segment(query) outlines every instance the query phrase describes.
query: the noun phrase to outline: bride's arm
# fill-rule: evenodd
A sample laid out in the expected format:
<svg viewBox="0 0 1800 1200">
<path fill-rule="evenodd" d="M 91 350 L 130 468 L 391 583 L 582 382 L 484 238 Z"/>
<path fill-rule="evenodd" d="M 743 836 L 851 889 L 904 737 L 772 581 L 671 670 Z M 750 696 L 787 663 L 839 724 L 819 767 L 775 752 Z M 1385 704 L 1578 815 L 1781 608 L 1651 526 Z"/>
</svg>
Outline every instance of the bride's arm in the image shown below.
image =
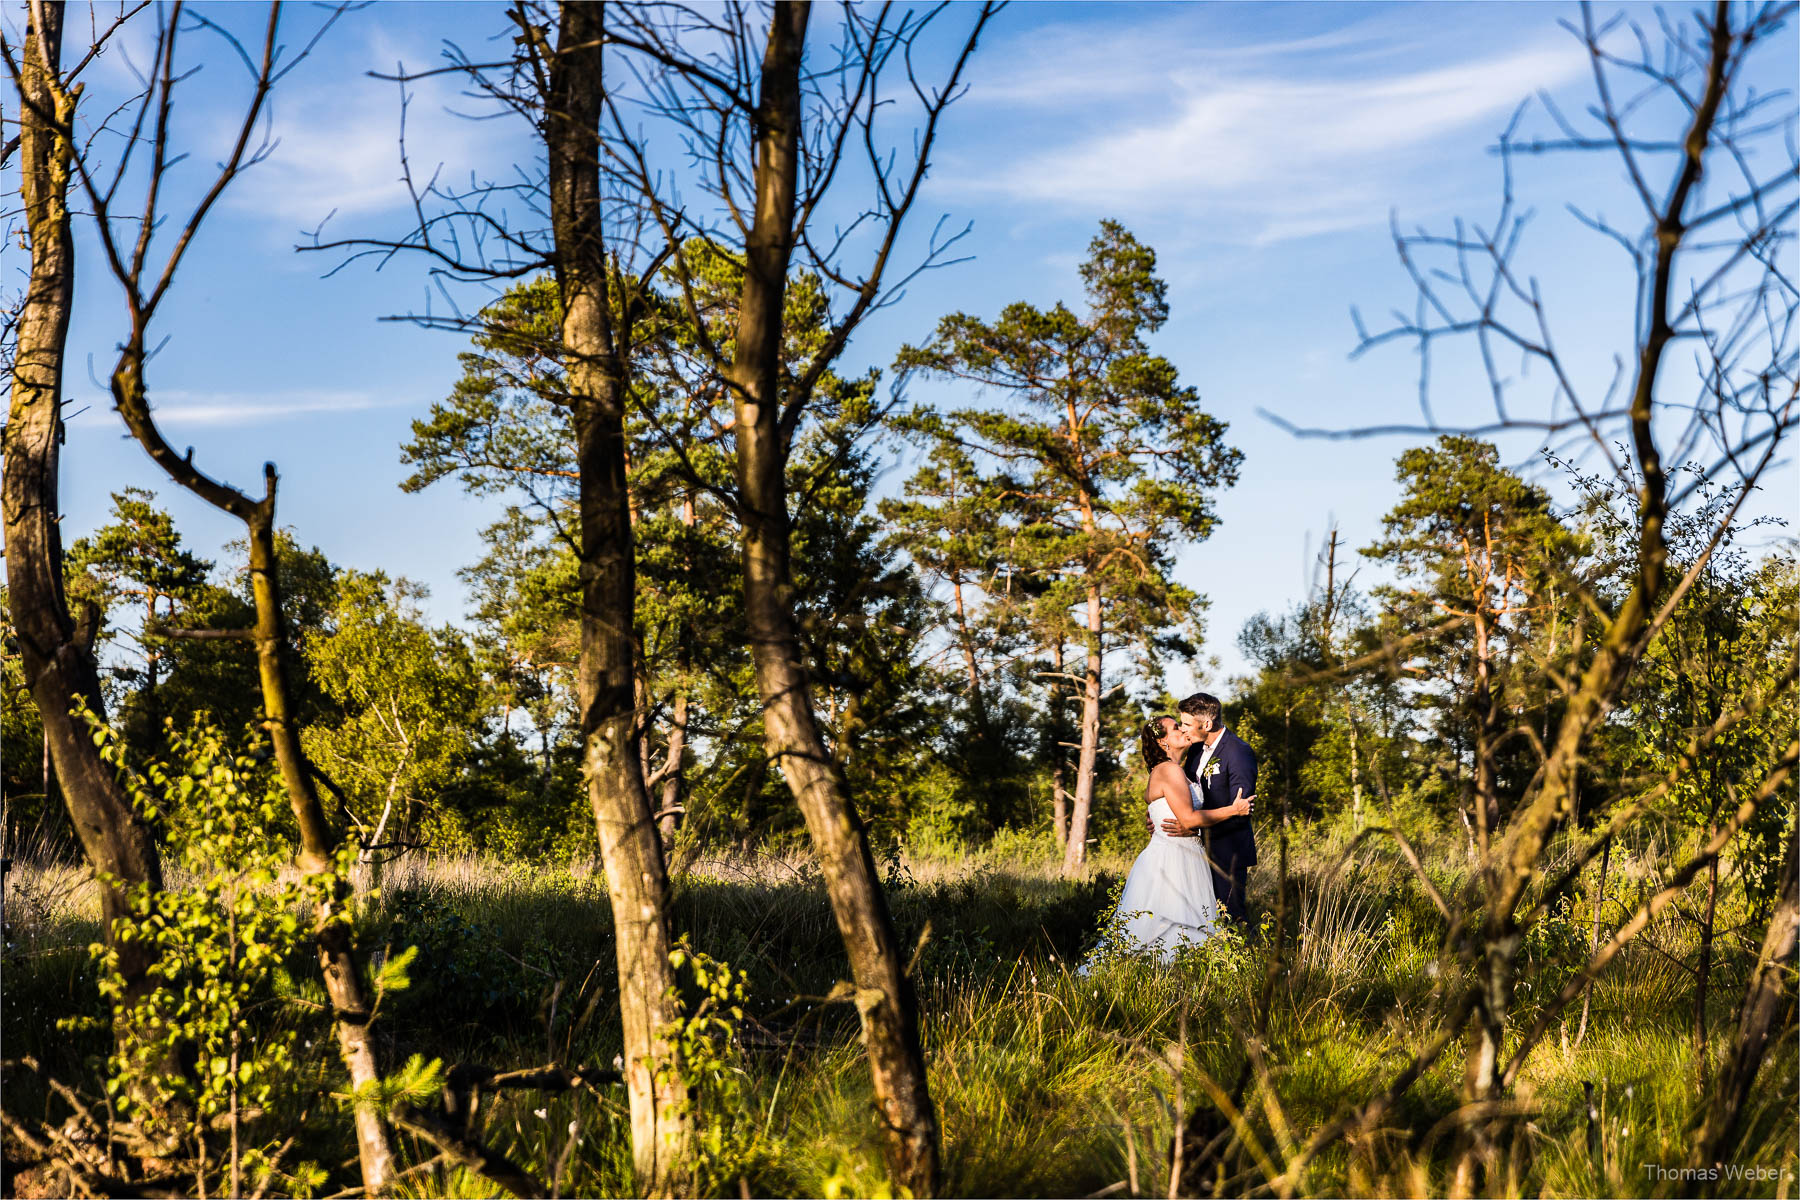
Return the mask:
<svg viewBox="0 0 1800 1200">
<path fill-rule="evenodd" d="M 1252 804 L 1254 796 L 1246 797 L 1241 794 L 1229 805 L 1214 809 L 1196 809 L 1193 805 L 1186 778 L 1177 772 L 1174 782 L 1179 784 L 1179 790 L 1171 786 L 1164 786 L 1163 795 L 1170 805 L 1174 820 L 1162 822 L 1166 833 L 1174 834 L 1194 832 L 1237 816 L 1247 815 L 1253 811 Z"/>
<path fill-rule="evenodd" d="M 1162 785 L 1161 795 L 1169 805 L 1175 822 L 1182 831 L 1191 831 L 1211 822 L 1206 821 L 1201 811 L 1194 809 L 1187 779 L 1178 766 L 1172 763 L 1162 763 L 1156 767 L 1156 781 Z"/>
</svg>

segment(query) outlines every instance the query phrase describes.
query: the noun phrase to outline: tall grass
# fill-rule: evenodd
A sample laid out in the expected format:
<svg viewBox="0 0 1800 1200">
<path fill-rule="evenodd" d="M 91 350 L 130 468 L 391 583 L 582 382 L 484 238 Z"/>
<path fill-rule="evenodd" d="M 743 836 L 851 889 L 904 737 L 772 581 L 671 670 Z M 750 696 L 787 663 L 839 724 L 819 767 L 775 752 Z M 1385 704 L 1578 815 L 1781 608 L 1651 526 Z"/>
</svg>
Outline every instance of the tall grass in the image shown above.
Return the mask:
<svg viewBox="0 0 1800 1200">
<path fill-rule="evenodd" d="M 896 854 L 885 866 L 894 918 L 915 959 L 929 1070 L 943 1132 L 947 1190 L 956 1195 L 1165 1195 L 1178 1106 L 1205 1105 L 1243 1072 L 1268 950 L 1225 941 L 1186 954 L 1171 966 L 1109 956 L 1080 972 L 1125 861 L 1101 860 L 1086 881 L 1062 881 L 1049 853 L 1015 841 L 953 853 Z M 832 992 L 849 973 L 817 868 L 803 855 L 696 855 L 676 878 L 675 923 L 697 947 L 747 973 L 752 1002 L 736 1043 L 723 1049 L 748 1082 L 734 1111 L 699 1114 L 744 1135 L 717 1186 L 728 1194 L 881 1195 L 885 1188 L 874 1109 L 852 1009 Z M 377 1022 L 382 1053 L 393 1064 L 414 1053 L 508 1068 L 558 1061 L 606 1066 L 619 1053 L 611 923 L 603 881 L 589 871 L 514 867 L 479 860 L 415 860 L 390 868 L 364 914 L 361 936 L 372 947 L 422 946 L 413 988 L 390 999 Z M 1442 986 L 1441 921 L 1399 857 L 1373 841 L 1342 862 L 1347 832 L 1333 827 L 1293 840 L 1291 955 L 1270 1007 L 1249 1129 L 1270 1158 L 1388 1080 L 1417 1046 L 1431 999 Z M 1586 1038 L 1552 1034 L 1521 1074 L 1506 1177 L 1495 1188 L 1513 1195 L 1685 1195 L 1693 1183 L 1653 1177 L 1640 1164 L 1681 1165 L 1702 1098 L 1690 1035 L 1693 933 L 1674 916 L 1629 948 L 1595 988 Z M 484 1137 L 569 1195 L 624 1195 L 631 1186 L 622 1094 L 484 1096 L 477 1120 Z M 1419 1082 L 1380 1131 L 1327 1149 L 1300 1181 L 1305 1194 L 1441 1194 L 1447 1186 L 1460 1063 L 1453 1051 Z M 10 879 L 4 1032 L 9 1055 L 30 1050 L 78 1075 L 94 1045 L 54 1053 L 49 1014 L 95 1007 L 79 947 L 96 933 L 75 892 L 62 907 L 13 908 Z M 1796 1055 L 1789 1035 L 1767 1061 L 1738 1157 L 1789 1171 L 1786 1181 L 1743 1182 L 1728 1191 L 1785 1196 L 1793 1193 Z M 1578 890 L 1527 947 L 1520 1020 L 1570 976 L 1586 946 L 1590 892 Z M 1722 940 L 1708 1016 L 1715 1052 L 1727 1033 L 1754 931 Z M 493 1186 L 463 1171 L 413 1174 L 404 1185 L 418 1196 L 493 1196 Z M 1615 868 L 1610 917 L 1658 867 L 1645 850 Z M 1460 846 L 1448 835 L 1419 848 L 1451 887 Z M 1252 907 L 1273 909 L 1274 871 L 1253 874 Z M 1728 896 L 1720 927 L 1743 919 Z M 428 1157 L 427 1147 L 406 1145 L 411 1162 Z"/>
</svg>

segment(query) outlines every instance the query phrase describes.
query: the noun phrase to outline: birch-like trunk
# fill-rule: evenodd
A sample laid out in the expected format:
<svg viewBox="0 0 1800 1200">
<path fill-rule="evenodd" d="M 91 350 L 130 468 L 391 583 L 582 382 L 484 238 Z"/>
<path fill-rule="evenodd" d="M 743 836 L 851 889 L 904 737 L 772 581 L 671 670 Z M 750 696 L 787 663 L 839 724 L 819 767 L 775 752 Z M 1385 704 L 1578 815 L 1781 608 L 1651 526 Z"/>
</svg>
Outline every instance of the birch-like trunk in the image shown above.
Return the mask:
<svg viewBox="0 0 1800 1200">
<path fill-rule="evenodd" d="M 1094 794 L 1100 729 L 1103 611 L 1098 584 L 1090 582 L 1088 587 L 1086 653 L 1081 712 L 1080 744 L 1075 790 L 1063 867 L 1064 877 L 1076 877 L 1085 869 L 1087 836 Z"/>
</svg>

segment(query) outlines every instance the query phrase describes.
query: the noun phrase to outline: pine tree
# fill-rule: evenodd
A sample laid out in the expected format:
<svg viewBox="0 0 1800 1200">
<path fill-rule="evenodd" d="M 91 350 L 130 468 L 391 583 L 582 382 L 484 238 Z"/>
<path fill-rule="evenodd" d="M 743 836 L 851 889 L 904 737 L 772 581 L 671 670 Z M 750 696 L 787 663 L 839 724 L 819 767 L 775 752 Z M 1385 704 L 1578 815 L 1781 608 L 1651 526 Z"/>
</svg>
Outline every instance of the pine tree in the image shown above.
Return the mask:
<svg viewBox="0 0 1800 1200">
<path fill-rule="evenodd" d="M 1214 494 L 1235 481 L 1242 454 L 1225 443 L 1226 424 L 1202 409 L 1195 388 L 1180 383 L 1174 364 L 1149 350 L 1146 339 L 1168 320 L 1167 285 L 1155 274 L 1155 254 L 1116 222 L 1103 222 L 1081 270 L 1087 301 L 1085 314 L 1059 303 L 1047 310 L 1022 302 L 1010 304 L 993 323 L 961 312 L 943 318 L 930 344 L 901 350 L 899 368 L 969 383 L 998 397 L 999 405 L 943 412 L 919 408 L 899 422 L 903 431 L 939 449 L 938 458 L 960 453 L 984 468 L 978 493 L 993 498 L 996 528 L 1005 528 L 1009 566 L 1046 582 L 1031 617 L 1043 644 L 1060 659 L 1067 627 L 1073 626 L 1080 653 L 1074 670 L 1048 672 L 1080 690 L 1079 752 L 1064 869 L 1072 875 L 1083 868 L 1095 789 L 1107 653 L 1132 643 L 1152 670 L 1167 654 L 1192 655 L 1199 637 L 1202 598 L 1173 579 L 1174 557 L 1180 546 L 1207 538 L 1216 523 Z M 938 505 L 938 528 L 948 533 L 962 518 L 956 506 Z"/>
</svg>

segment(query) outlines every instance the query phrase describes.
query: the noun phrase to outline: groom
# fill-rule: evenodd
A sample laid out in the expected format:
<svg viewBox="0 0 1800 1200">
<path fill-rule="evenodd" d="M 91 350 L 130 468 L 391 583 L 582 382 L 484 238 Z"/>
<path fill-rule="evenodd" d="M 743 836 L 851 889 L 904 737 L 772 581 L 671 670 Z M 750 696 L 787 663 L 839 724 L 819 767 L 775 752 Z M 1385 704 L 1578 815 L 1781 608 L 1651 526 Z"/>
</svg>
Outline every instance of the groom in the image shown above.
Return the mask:
<svg viewBox="0 0 1800 1200">
<path fill-rule="evenodd" d="M 1252 749 L 1223 724 L 1221 701 L 1210 695 L 1198 692 L 1179 703 L 1181 726 L 1194 740 L 1183 765 L 1189 779 L 1200 784 L 1203 810 L 1228 807 L 1238 796 L 1255 797 L 1258 765 Z M 1202 831 L 1183 831 L 1175 822 L 1163 821 L 1163 829 L 1170 834 L 1197 833 L 1204 837 L 1216 894 L 1231 917 L 1249 930 L 1246 902 L 1248 871 L 1258 861 L 1250 816 L 1229 818 Z"/>
</svg>

